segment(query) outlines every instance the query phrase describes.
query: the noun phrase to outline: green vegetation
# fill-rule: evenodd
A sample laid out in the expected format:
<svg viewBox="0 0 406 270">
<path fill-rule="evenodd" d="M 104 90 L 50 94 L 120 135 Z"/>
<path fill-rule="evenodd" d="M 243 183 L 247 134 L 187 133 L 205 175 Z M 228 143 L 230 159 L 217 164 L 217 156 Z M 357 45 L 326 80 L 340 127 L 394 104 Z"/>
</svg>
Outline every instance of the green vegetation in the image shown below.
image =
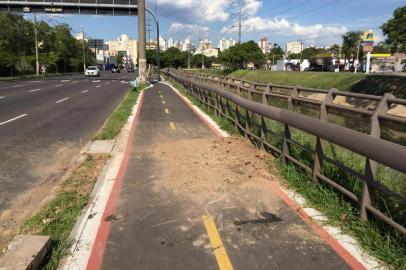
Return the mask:
<svg viewBox="0 0 406 270">
<path fill-rule="evenodd" d="M 83 208 L 88 204 L 91 192 L 99 174 L 108 159 L 108 155 L 97 155 L 91 156 L 89 155 L 80 165 L 73 170 L 69 177 L 62 185 L 55 198 L 53 199 L 43 208 L 31 218 L 24 223 L 20 229 L 21 233 L 28 233 L 42 235 L 47 235 L 51 236 L 52 242 L 52 249 L 50 255 L 41 269 L 49 270 L 58 268 L 59 263 L 63 256 L 67 253 L 70 246 L 69 237 L 72 229 L 76 221 L 79 217 Z"/>
<path fill-rule="evenodd" d="M 386 23 L 381 26 L 383 32 L 387 37 L 386 42 L 390 47 L 392 52 L 406 52 L 406 5 L 395 10 L 393 14 L 393 18 L 389 19 Z"/>
<path fill-rule="evenodd" d="M 115 138 L 119 133 L 126 122 L 128 118 L 131 114 L 133 107 L 136 103 L 138 99 L 139 94 L 147 85 L 140 85 L 140 86 L 131 90 L 125 97 L 121 103 L 115 111 L 110 115 L 105 124 L 99 132 L 95 135 L 94 140 L 110 140 Z"/>
<path fill-rule="evenodd" d="M 0 32 L 0 76 L 15 76 L 35 73 L 35 53 L 34 30 L 34 23 L 24 18 L 23 15 L 5 13 L 0 15 L 0 24 L 2 28 Z M 82 41 L 74 38 L 68 25 L 62 24 L 51 26 L 43 21 L 36 23 L 38 34 L 38 41 L 39 59 L 40 65 L 46 65 L 48 73 L 54 72 L 59 73 L 83 71 L 83 60 Z M 86 65 L 92 64 L 95 55 L 85 46 L 86 59 L 87 59 Z"/>
<path fill-rule="evenodd" d="M 371 219 L 368 224 L 358 218 L 358 206 L 354 204 L 343 195 L 328 185 L 321 182 L 317 185 L 311 180 L 311 176 L 290 164 L 284 166 L 282 162 L 278 162 L 279 170 L 286 184 L 306 198 L 309 205 L 324 213 L 330 219 L 325 223 L 340 227 L 345 232 L 356 238 L 367 252 L 388 264 L 393 269 L 406 269 L 406 237 L 377 220 Z M 332 159 L 340 162 L 346 166 L 358 172 L 363 173 L 365 162 L 365 158 L 335 145 L 326 142 L 325 149 L 325 155 Z M 402 225 L 406 222 L 406 212 L 404 204 L 379 192 L 374 192 L 373 197 L 374 207 L 385 213 Z M 361 182 L 355 177 L 324 161 L 322 165 L 322 173 L 360 197 L 362 186 Z M 405 194 L 406 190 L 406 182 L 405 175 L 393 171 L 379 165 L 377 173 L 377 179 L 395 191 Z M 207 107 L 198 102 L 195 98 L 190 96 L 187 91 L 175 82 L 176 87 L 181 90 L 197 105 L 204 110 L 224 129 L 232 133 L 240 133 L 235 128 L 233 123 L 215 115 L 213 111 L 208 111 Z M 266 123 L 269 129 L 276 134 L 267 134 L 267 141 L 280 150 L 282 146 L 283 124 L 268 119 Z M 315 150 L 315 137 L 293 128 L 292 135 L 292 140 L 310 149 Z M 313 155 L 292 143 L 289 154 L 311 168 L 313 163 Z M 260 132 L 259 128 L 260 124 L 259 117 L 255 115 L 251 117 L 254 123 L 251 127 L 251 131 L 258 136 Z M 245 126 L 245 111 L 240 108 L 241 115 L 240 120 L 241 125 Z M 235 112 L 235 106 L 231 106 L 233 111 Z M 257 146 L 259 144 L 253 141 Z"/>
<path fill-rule="evenodd" d="M 229 76 L 241 79 L 263 83 L 268 83 L 288 85 L 299 85 L 306 87 L 325 89 L 336 88 L 342 90 L 350 90 L 354 84 L 364 79 L 367 75 L 361 74 L 344 73 L 310 72 L 273 72 L 265 70 L 237 70 L 229 75 Z"/>
<path fill-rule="evenodd" d="M 237 44 L 224 51 L 219 54 L 218 60 L 228 69 L 232 70 L 236 70 L 242 68 L 247 68 L 250 63 L 251 63 L 258 68 L 262 66 L 265 62 L 265 56 L 262 52 L 257 43 L 253 41 L 248 41 L 248 42 Z"/>
</svg>

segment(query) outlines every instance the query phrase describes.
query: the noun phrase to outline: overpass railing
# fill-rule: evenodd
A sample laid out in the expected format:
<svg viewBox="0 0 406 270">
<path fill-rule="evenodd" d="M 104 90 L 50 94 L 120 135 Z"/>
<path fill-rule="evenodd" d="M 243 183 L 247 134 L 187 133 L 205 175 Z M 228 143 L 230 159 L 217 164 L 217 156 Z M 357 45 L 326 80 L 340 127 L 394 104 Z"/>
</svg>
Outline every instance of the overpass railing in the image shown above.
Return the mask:
<svg viewBox="0 0 406 270">
<path fill-rule="evenodd" d="M 406 106 L 406 100 L 396 98 L 387 93 L 383 97 L 342 92 L 334 89 L 326 90 L 268 84 L 258 84 L 226 77 L 220 77 L 169 69 L 164 72 L 183 85 L 188 92 L 210 110 L 234 123 L 235 128 L 260 147 L 281 157 L 284 163 L 291 163 L 310 173 L 314 182 L 323 182 L 329 185 L 358 205 L 360 218 L 367 221 L 373 216 L 406 236 L 406 198 L 405 194 L 406 180 L 406 146 L 379 138 L 381 134 L 380 119 L 395 121 L 404 128 L 406 123 L 406 119 L 390 112 L 394 105 Z M 366 133 L 328 122 L 328 112 L 330 108 L 367 115 L 370 119 L 370 130 Z M 366 100 L 365 107 L 361 108 L 334 103 L 335 96 L 341 96 Z M 293 110 L 296 102 L 319 106 L 318 116 L 310 116 Z M 285 99 L 287 103 L 287 108 L 273 107 L 270 100 L 274 98 Z M 385 181 L 379 178 L 383 174 Z M 372 110 L 370 103 L 374 104 Z M 299 136 L 303 132 L 305 136 Z M 347 159 L 341 159 L 344 155 Z"/>
</svg>

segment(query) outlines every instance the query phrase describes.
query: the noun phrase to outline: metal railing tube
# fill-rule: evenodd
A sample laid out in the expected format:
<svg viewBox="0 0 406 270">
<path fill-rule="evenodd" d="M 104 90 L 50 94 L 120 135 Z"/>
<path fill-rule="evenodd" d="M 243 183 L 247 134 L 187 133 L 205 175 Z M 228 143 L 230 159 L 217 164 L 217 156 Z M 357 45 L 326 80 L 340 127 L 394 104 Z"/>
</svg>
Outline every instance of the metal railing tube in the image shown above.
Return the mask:
<svg viewBox="0 0 406 270">
<path fill-rule="evenodd" d="M 245 99 L 234 94 L 204 83 L 182 77 L 169 70 L 169 75 L 182 82 L 193 84 L 198 87 L 215 93 L 250 111 L 263 116 L 288 125 L 306 132 L 343 147 L 354 152 L 369 158 L 403 173 L 406 173 L 406 147 L 365 134 L 334 124 L 328 122 L 324 122 L 301 114 L 284 109 L 269 106 Z"/>
</svg>

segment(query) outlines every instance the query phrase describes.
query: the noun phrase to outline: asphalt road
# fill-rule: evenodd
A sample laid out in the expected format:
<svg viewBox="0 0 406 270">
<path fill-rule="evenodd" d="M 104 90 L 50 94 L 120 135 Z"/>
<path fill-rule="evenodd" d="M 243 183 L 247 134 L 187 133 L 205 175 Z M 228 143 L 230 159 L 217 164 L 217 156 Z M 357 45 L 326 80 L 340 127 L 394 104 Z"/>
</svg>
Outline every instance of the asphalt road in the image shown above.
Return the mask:
<svg viewBox="0 0 406 270">
<path fill-rule="evenodd" d="M 100 78 L 86 78 L 82 75 L 76 75 L 42 79 L 7 82 L 0 83 L 0 230 L 18 223 L 12 213 L 32 210 L 38 202 L 50 192 L 50 187 L 54 186 L 65 172 L 73 163 L 80 149 L 95 133 L 102 125 L 107 117 L 116 107 L 130 88 L 128 80 L 135 77 L 134 73 L 125 72 L 113 74 L 105 71 Z"/>
</svg>

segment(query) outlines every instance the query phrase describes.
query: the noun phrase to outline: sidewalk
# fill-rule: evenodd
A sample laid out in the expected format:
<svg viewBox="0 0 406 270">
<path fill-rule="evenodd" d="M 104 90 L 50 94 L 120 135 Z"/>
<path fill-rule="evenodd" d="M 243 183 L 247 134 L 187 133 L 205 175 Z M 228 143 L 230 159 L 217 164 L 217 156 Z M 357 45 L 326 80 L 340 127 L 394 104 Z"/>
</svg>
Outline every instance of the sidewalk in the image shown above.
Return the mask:
<svg viewBox="0 0 406 270">
<path fill-rule="evenodd" d="M 126 164 L 119 173 L 121 180 L 115 184 L 102 220 L 87 268 L 94 269 L 282 269 L 363 269 L 359 263 L 341 248 L 327 243 L 283 200 L 274 183 L 277 176 L 270 174 L 264 160 L 264 155 L 244 140 L 236 138 L 222 138 L 200 119 L 167 85 L 160 83 L 145 92 L 140 115 L 130 142 L 131 151 Z"/>
</svg>

